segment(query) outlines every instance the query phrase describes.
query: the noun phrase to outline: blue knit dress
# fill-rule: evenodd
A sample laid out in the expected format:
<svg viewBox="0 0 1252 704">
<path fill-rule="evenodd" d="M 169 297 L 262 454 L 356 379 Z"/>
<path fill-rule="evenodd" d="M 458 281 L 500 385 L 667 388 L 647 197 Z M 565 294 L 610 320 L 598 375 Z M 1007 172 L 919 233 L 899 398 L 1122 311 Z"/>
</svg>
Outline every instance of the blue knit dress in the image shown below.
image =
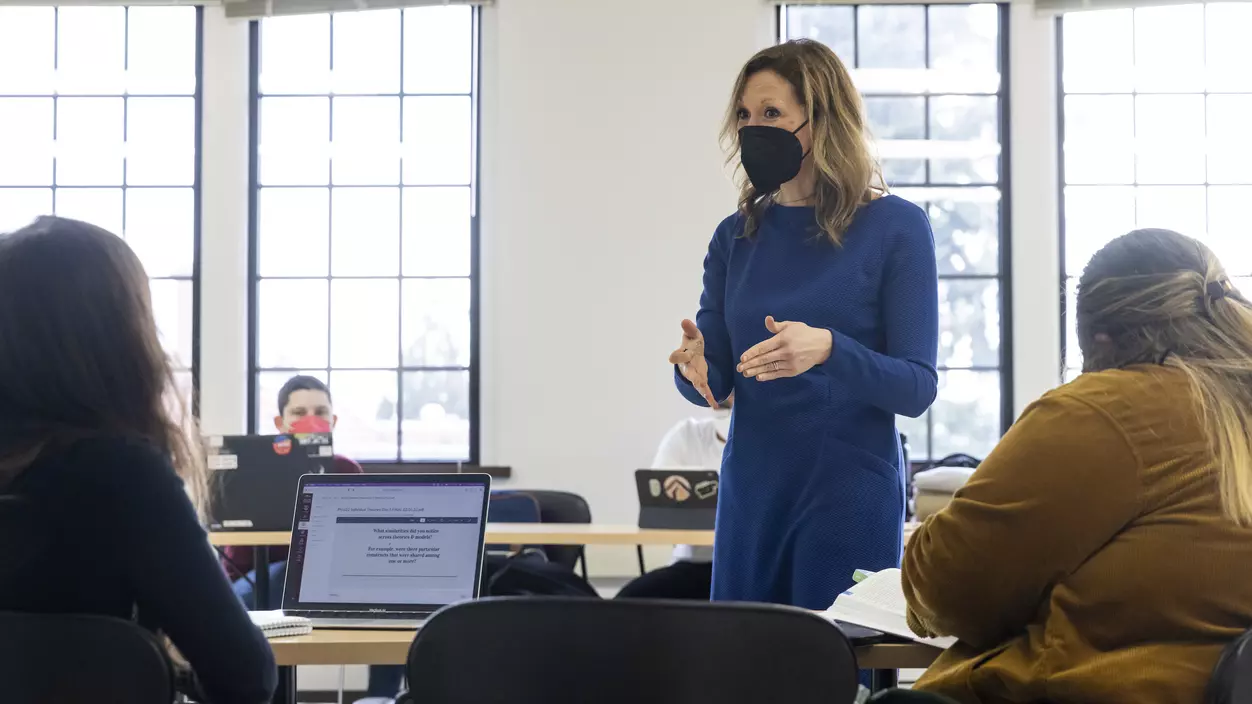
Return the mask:
<svg viewBox="0 0 1252 704">
<path fill-rule="evenodd" d="M 716 527 L 713 591 L 714 600 L 759 601 L 823 609 L 851 585 L 853 570 L 899 566 L 905 494 L 895 415 L 920 416 L 935 399 L 938 326 L 936 257 L 929 221 L 920 208 L 895 196 L 885 196 L 862 207 L 838 248 L 816 229 L 814 208 L 771 206 L 765 211 L 754 238 L 743 239 L 743 216 L 736 214 L 721 222 L 714 235 L 704 265 L 704 288 L 696 321 L 705 338 L 712 392 L 720 400 L 735 392 L 732 427 L 723 460 Z M 770 336 L 764 319 L 771 314 L 777 321 L 796 321 L 833 331 L 833 351 L 828 361 L 798 377 L 765 382 L 745 378 L 734 370 L 742 353 Z M 679 374 L 677 387 L 693 404 L 704 405 L 700 395 Z"/>
</svg>

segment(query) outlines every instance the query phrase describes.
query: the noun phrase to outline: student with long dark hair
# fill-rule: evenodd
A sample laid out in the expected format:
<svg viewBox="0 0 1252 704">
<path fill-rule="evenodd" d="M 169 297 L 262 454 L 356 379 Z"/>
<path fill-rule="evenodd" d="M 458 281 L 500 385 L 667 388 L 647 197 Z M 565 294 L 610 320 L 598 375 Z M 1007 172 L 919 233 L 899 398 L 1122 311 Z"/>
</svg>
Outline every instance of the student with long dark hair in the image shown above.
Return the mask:
<svg viewBox="0 0 1252 704">
<path fill-rule="evenodd" d="M 167 638 L 194 672 L 200 695 L 219 704 L 256 704 L 269 701 L 277 681 L 273 653 L 233 593 L 207 540 L 198 509 L 205 496 L 204 464 L 196 430 L 177 398 L 169 361 L 157 338 L 147 278 L 138 258 L 121 239 L 100 228 L 78 221 L 47 217 L 0 239 L 0 493 L 22 507 L 29 526 L 21 535 L 0 535 L 0 611 L 103 615 L 132 620 Z"/>
</svg>

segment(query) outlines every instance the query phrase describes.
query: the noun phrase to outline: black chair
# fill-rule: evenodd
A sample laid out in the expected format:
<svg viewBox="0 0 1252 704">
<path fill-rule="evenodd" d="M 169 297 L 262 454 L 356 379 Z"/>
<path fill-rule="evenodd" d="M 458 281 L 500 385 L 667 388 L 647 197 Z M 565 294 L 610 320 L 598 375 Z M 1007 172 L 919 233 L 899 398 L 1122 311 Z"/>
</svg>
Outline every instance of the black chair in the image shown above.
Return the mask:
<svg viewBox="0 0 1252 704">
<path fill-rule="evenodd" d="M 539 502 L 542 523 L 589 524 L 592 520 L 590 508 L 586 500 L 578 494 L 564 491 L 538 490 L 520 490 L 533 497 Z M 584 579 L 588 579 L 585 551 L 585 546 L 543 546 L 543 550 L 550 561 L 574 569 L 581 563 L 581 572 Z"/>
<path fill-rule="evenodd" d="M 1211 675 L 1204 700 L 1204 704 L 1244 704 L 1252 701 L 1252 631 L 1248 631 L 1227 646 L 1223 651 Z"/>
<path fill-rule="evenodd" d="M 503 598 L 465 602 L 442 609 L 421 628 L 409 652 L 407 671 L 412 690 L 408 701 L 426 704 L 756 704 L 771 702 L 794 704 L 852 704 L 857 693 L 858 679 L 853 647 L 838 628 L 814 614 L 794 608 L 764 605 L 661 601 L 607 601 L 557 598 Z"/>
<path fill-rule="evenodd" d="M 7 704 L 171 704 L 175 695 L 175 675 L 164 649 L 153 635 L 134 623 L 101 616 L 40 614 L 0 612 L 0 698 Z"/>
<path fill-rule="evenodd" d="M 488 516 L 489 522 L 508 523 L 538 523 L 542 521 L 539 501 L 528 493 L 505 490 L 492 490 L 489 497 Z M 524 550 L 525 546 L 487 544 L 485 549 L 490 553 L 511 553 L 520 548 Z"/>
</svg>

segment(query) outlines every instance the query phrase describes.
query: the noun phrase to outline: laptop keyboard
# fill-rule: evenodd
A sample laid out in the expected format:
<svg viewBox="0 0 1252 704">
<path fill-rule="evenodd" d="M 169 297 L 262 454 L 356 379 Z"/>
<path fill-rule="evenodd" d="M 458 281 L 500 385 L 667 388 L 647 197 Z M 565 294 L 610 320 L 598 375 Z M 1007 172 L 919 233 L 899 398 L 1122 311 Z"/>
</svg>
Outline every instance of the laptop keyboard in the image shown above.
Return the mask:
<svg viewBox="0 0 1252 704">
<path fill-rule="evenodd" d="M 314 610 L 284 610 L 284 614 L 290 616 L 297 616 L 312 619 L 357 619 L 410 621 L 426 619 L 433 613 L 429 611 L 418 611 L 404 612 L 400 611 L 378 612 L 346 611 Z"/>
</svg>

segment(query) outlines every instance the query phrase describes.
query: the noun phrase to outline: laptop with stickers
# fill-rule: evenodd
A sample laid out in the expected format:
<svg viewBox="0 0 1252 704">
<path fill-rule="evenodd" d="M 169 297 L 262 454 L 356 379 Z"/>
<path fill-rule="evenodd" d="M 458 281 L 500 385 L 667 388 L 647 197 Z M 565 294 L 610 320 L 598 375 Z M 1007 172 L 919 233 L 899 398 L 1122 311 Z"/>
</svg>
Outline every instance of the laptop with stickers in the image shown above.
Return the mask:
<svg viewBox="0 0 1252 704">
<path fill-rule="evenodd" d="M 206 461 L 210 477 L 210 529 L 216 531 L 285 531 L 290 529 L 292 507 L 300 477 L 307 474 L 319 474 L 331 471 L 334 453 L 331 434 L 327 433 L 303 433 L 297 434 L 231 436 L 212 436 L 206 439 Z"/>
<path fill-rule="evenodd" d="M 640 508 L 638 525 L 642 528 L 689 530 L 713 530 L 715 524 L 719 475 L 718 471 L 700 470 L 641 469 L 636 471 L 636 482 Z"/>
</svg>

